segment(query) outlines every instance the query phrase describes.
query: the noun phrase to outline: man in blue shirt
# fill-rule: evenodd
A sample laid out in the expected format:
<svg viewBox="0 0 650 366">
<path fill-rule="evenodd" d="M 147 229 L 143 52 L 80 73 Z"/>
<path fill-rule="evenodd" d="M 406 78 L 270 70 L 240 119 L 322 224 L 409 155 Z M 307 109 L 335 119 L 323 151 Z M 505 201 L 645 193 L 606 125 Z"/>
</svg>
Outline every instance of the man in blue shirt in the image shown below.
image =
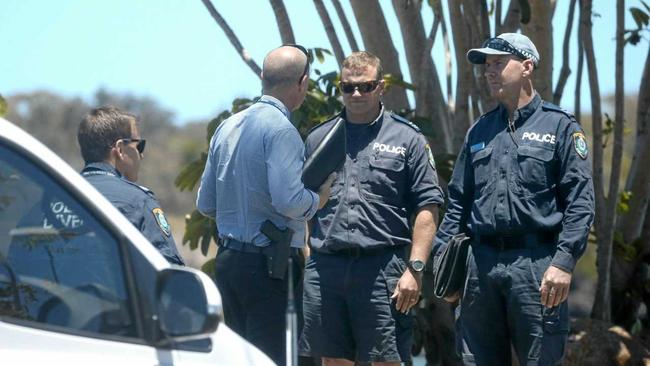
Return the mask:
<svg viewBox="0 0 650 366">
<path fill-rule="evenodd" d="M 460 295 L 459 329 L 462 340 L 462 354 L 465 364 L 490 365 L 509 365 L 513 345 L 520 365 L 555 365 L 561 361 L 568 332 L 567 298 L 575 264 L 584 251 L 594 215 L 594 195 L 590 162 L 584 132 L 572 115 L 558 107 L 542 100 L 533 87 L 533 72 L 540 61 L 538 51 L 528 37 L 513 33 L 506 33 L 485 41 L 482 48 L 469 50 L 467 57 L 473 64 L 485 64 L 485 73 L 491 93 L 500 104 L 496 108 L 480 117 L 467 134 L 464 145 L 459 154 L 449 186 L 449 205 L 437 235 L 434 251 L 440 254 L 453 235 L 465 233 L 472 237 L 471 253 L 468 259 L 466 285 L 463 292 L 447 300 L 453 301 Z"/>
<path fill-rule="evenodd" d="M 289 120 L 290 112 L 298 108 L 305 98 L 309 81 L 309 54 L 300 46 L 283 46 L 270 52 L 265 58 L 262 71 L 263 95 L 255 104 L 225 120 L 216 130 L 210 144 L 209 153 L 198 193 L 197 208 L 204 215 L 215 218 L 220 240 L 215 266 L 215 278 L 222 296 L 225 321 L 228 326 L 262 350 L 280 365 L 285 365 L 285 317 L 287 302 L 287 281 L 271 278 L 267 273 L 267 257 L 273 249 L 269 239 L 260 230 L 262 223 L 269 220 L 280 229 L 290 228 L 294 233 L 290 242 L 295 266 L 293 279 L 299 295 L 301 291 L 299 275 L 302 271 L 300 251 L 304 244 L 305 224 L 327 200 L 332 177 L 326 181 L 317 193 L 307 190 L 300 179 L 304 160 L 304 147 L 298 131 Z"/>
<path fill-rule="evenodd" d="M 177 250 L 170 226 L 160 205 L 153 192 L 147 188 L 136 184 L 146 141 L 140 137 L 136 117 L 113 106 L 105 106 L 93 110 L 83 118 L 78 130 L 78 140 L 83 158 L 86 164 L 81 174 L 119 210 L 158 250 L 170 263 L 182 265 L 183 261 Z"/>
</svg>

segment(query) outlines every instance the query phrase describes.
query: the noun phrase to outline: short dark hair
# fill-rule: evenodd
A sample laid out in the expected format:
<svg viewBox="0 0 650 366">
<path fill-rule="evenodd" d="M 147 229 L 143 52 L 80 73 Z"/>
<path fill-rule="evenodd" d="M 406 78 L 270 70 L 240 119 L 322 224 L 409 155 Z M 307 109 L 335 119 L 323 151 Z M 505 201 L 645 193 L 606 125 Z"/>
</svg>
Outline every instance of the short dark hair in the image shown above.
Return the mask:
<svg viewBox="0 0 650 366">
<path fill-rule="evenodd" d="M 139 121 L 135 115 L 122 111 L 116 107 L 108 105 L 91 110 L 88 114 L 83 117 L 78 129 L 77 139 L 81 150 L 81 154 L 86 164 L 103 161 L 107 158 L 114 143 L 120 139 L 131 138 L 132 128 Z"/>
<path fill-rule="evenodd" d="M 366 67 L 370 66 L 375 67 L 377 71 L 376 80 L 381 80 L 383 77 L 383 68 L 380 59 L 375 55 L 367 51 L 357 51 L 359 52 L 354 52 L 345 58 L 342 64 L 342 69 L 344 68 L 349 70 L 356 74 L 357 73 L 363 73 Z"/>
</svg>

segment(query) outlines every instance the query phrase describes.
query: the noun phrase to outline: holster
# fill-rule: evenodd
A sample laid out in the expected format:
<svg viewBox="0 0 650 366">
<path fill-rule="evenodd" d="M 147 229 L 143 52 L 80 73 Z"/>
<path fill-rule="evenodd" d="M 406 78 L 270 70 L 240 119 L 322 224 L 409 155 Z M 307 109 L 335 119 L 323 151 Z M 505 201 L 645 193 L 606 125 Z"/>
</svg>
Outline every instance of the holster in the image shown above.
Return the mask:
<svg viewBox="0 0 650 366">
<path fill-rule="evenodd" d="M 287 271 L 289 258 L 291 252 L 290 247 L 293 231 L 288 228 L 282 230 L 270 221 L 266 220 L 261 226 L 260 231 L 271 240 L 270 249 L 267 254 L 267 266 L 269 277 L 275 279 L 284 279 Z"/>
</svg>

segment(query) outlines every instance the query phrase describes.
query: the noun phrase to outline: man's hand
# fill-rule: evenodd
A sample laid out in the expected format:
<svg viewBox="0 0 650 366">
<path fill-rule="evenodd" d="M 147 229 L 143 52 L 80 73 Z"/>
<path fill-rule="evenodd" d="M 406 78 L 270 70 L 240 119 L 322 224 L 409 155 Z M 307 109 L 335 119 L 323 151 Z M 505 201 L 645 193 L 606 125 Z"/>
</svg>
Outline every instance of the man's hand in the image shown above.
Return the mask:
<svg viewBox="0 0 650 366">
<path fill-rule="evenodd" d="M 422 273 L 415 275 L 408 268 L 403 274 L 397 283 L 396 288 L 390 299 L 396 301 L 396 309 L 401 312 L 406 313 L 415 305 L 417 304 L 419 299 L 422 280 Z"/>
<path fill-rule="evenodd" d="M 331 186 L 333 182 L 336 178 L 338 173 L 334 172 L 332 172 L 325 181 L 320 187 L 318 192 L 319 198 L 319 209 L 325 206 L 329 198 Z"/>
<path fill-rule="evenodd" d="M 540 286 L 541 300 L 541 304 L 549 308 L 554 307 L 565 301 L 568 297 L 572 274 L 552 265 L 545 272 Z"/>
</svg>

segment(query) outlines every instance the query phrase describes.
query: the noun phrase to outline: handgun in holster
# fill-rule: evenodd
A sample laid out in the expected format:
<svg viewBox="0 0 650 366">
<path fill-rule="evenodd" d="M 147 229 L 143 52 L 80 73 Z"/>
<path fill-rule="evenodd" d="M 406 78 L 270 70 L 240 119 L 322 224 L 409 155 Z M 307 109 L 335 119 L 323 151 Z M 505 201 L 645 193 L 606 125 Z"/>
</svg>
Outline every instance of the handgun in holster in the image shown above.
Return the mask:
<svg viewBox="0 0 650 366">
<path fill-rule="evenodd" d="M 290 247 L 293 231 L 289 228 L 282 230 L 275 225 L 270 220 L 266 220 L 261 226 L 260 230 L 265 236 L 271 240 L 271 249 L 267 257 L 267 265 L 269 277 L 276 279 L 284 279 L 287 271 L 290 253 Z"/>
</svg>

